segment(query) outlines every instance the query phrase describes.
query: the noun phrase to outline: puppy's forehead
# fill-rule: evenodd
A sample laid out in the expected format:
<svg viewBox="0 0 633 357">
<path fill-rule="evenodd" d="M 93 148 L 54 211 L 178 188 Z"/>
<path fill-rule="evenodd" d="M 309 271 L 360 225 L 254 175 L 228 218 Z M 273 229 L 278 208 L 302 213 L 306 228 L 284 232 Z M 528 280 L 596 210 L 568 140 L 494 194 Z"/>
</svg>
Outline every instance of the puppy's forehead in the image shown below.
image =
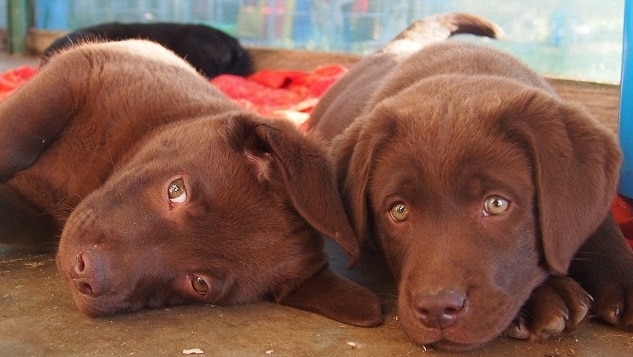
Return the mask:
<svg viewBox="0 0 633 357">
<path fill-rule="evenodd" d="M 232 180 L 228 179 L 248 171 L 248 166 L 245 160 L 235 160 L 237 153 L 230 146 L 222 132 L 226 131 L 226 119 L 203 117 L 198 119 L 174 124 L 162 129 L 143 142 L 139 143 L 137 150 L 131 150 L 131 156 L 118 165 L 109 180 L 111 182 L 119 182 L 111 189 L 124 190 L 133 187 L 139 188 L 143 185 L 150 187 L 155 184 L 162 184 L 178 175 L 186 175 L 199 181 L 209 182 L 205 187 L 217 187 L 220 183 L 223 185 L 232 184 Z"/>
<path fill-rule="evenodd" d="M 500 118 L 504 117 L 505 106 L 502 94 L 493 88 L 486 88 L 487 93 L 483 94 L 481 89 L 470 91 L 451 81 L 424 81 L 382 102 L 372 114 L 373 119 L 377 121 L 384 120 L 393 121 L 393 140 L 406 146 L 417 147 L 428 151 L 429 156 L 465 154 L 464 149 L 483 149 L 505 139 Z"/>
<path fill-rule="evenodd" d="M 185 161 L 194 159 L 198 162 L 203 162 L 202 157 L 206 157 L 206 161 L 211 161 L 215 158 L 222 158 L 221 154 L 214 154 L 227 149 L 227 145 L 224 145 L 219 133 L 223 124 L 221 120 L 207 117 L 202 117 L 178 122 L 161 129 L 140 145 L 138 149 L 134 151 L 134 157 L 131 161 L 138 161 L 142 162 L 157 161 L 168 163 L 179 163 L 184 164 Z"/>
<path fill-rule="evenodd" d="M 497 170 L 501 173 L 530 176 L 530 159 L 521 144 L 509 135 L 504 127 L 506 106 L 504 95 L 504 88 L 472 81 L 460 83 L 447 78 L 423 81 L 380 103 L 371 115 L 374 122 L 391 121 L 391 139 L 380 147 L 377 167 L 402 172 L 402 168 L 408 168 L 409 181 L 418 181 L 422 172 L 427 182 L 431 178 L 437 178 L 436 182 L 448 185 L 462 179 L 470 178 Z"/>
<path fill-rule="evenodd" d="M 423 135 L 426 141 L 434 142 L 439 147 L 450 146 L 455 142 L 475 144 L 483 137 L 493 138 L 507 135 L 507 121 L 529 119 L 521 117 L 521 109 L 515 107 L 523 105 L 520 99 L 524 95 L 526 86 L 511 79 L 473 75 L 447 74 L 423 79 L 410 86 L 379 102 L 373 115 L 375 117 L 391 117 L 396 123 L 400 136 L 412 133 L 417 137 Z"/>
</svg>

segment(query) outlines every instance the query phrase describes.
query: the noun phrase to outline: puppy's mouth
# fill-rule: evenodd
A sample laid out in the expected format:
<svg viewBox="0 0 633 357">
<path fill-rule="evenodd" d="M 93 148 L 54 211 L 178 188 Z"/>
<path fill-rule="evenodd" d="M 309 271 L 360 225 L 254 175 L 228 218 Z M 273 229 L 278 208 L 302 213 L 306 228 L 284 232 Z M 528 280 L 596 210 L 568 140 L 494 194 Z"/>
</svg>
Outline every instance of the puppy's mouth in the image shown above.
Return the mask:
<svg viewBox="0 0 633 357">
<path fill-rule="evenodd" d="M 154 309 L 191 303 L 195 302 L 170 294 L 168 288 L 158 291 L 142 289 L 144 293 L 138 293 L 136 288 L 127 288 L 127 284 L 119 284 L 113 285 L 109 290 L 98 291 L 99 288 L 85 281 L 84 279 L 71 276 L 65 276 L 65 279 L 70 289 L 75 304 L 80 311 L 87 316 L 95 318 L 122 313 L 132 313 L 146 309 Z"/>
<path fill-rule="evenodd" d="M 479 336 L 475 337 L 469 335 L 468 331 L 460 328 L 436 329 L 420 328 L 420 325 L 413 327 L 409 326 L 401 316 L 400 320 L 403 324 L 403 329 L 412 341 L 419 345 L 426 346 L 431 346 L 437 349 L 452 352 L 459 352 L 477 349 L 494 339 L 499 334 L 494 334 L 491 336 Z"/>
<path fill-rule="evenodd" d="M 487 303 L 482 304 L 480 300 L 482 292 L 469 289 L 463 293 L 457 289 L 444 288 L 432 293 L 400 294 L 398 305 L 399 323 L 411 340 L 420 345 L 432 346 L 438 349 L 450 351 L 464 351 L 479 348 L 502 334 L 514 315 L 513 311 L 515 307 L 511 300 L 501 294 L 487 293 Z"/>
<path fill-rule="evenodd" d="M 186 304 L 187 302 L 159 295 L 150 297 L 137 298 L 132 296 L 126 297 L 122 297 L 115 294 L 105 296 L 93 297 L 78 290 L 71 288 L 73 297 L 76 305 L 80 311 L 88 317 L 97 318 L 122 313 L 132 313 L 147 309 L 156 309 L 171 306 Z"/>
</svg>

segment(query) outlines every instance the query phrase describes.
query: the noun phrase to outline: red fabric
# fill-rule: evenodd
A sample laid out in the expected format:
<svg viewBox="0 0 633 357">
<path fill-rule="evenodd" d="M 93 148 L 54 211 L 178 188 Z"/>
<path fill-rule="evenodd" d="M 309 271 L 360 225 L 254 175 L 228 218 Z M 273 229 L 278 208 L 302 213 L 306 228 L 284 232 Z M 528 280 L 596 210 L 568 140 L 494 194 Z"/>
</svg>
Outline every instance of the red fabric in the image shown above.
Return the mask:
<svg viewBox="0 0 633 357">
<path fill-rule="evenodd" d="M 4 100 L 7 97 L 18 87 L 23 83 L 27 81 L 32 77 L 38 72 L 37 68 L 25 65 L 0 74 L 0 101 Z"/>
<path fill-rule="evenodd" d="M 245 107 L 266 116 L 289 119 L 298 124 L 303 123 L 306 119 L 318 100 L 329 87 L 348 71 L 345 67 L 338 65 L 319 66 L 312 72 L 299 71 L 261 70 L 248 77 L 243 77 L 225 74 L 212 79 L 211 83 L 221 90 L 228 96 L 240 103 Z"/>
<path fill-rule="evenodd" d="M 614 200 L 611 208 L 614 217 L 616 221 L 619 225 L 622 230 L 623 234 L 627 239 L 630 246 L 633 250 L 633 200 L 617 195 Z"/>
<path fill-rule="evenodd" d="M 327 65 L 318 67 L 312 72 L 302 71 L 267 70 L 259 71 L 248 77 L 243 77 L 231 75 L 222 75 L 212 79 L 211 83 L 227 95 L 248 109 L 269 117 L 289 119 L 298 125 L 304 122 L 321 95 L 339 78 L 348 70 L 340 65 Z M 38 72 L 38 68 L 27 66 L 22 66 L 0 74 L 0 102 L 10 95 L 15 89 L 28 80 Z"/>
</svg>

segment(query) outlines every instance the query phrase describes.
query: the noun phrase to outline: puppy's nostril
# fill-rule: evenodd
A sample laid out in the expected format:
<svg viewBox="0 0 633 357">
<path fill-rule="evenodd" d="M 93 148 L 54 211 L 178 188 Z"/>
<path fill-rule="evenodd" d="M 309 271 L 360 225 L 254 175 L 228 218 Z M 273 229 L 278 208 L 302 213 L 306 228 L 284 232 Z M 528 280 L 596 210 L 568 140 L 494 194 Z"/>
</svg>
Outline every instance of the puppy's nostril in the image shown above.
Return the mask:
<svg viewBox="0 0 633 357">
<path fill-rule="evenodd" d="M 74 268 L 75 273 L 83 273 L 85 269 L 85 263 L 83 259 L 83 253 L 79 253 L 81 254 L 78 254 L 75 261 Z"/>
<path fill-rule="evenodd" d="M 466 304 L 466 295 L 454 289 L 444 289 L 436 293 L 421 293 L 416 296 L 414 302 L 414 306 L 417 311 L 418 317 L 423 324 L 431 328 L 442 328 L 450 326 L 456 323 L 465 310 Z"/>
<path fill-rule="evenodd" d="M 92 287 L 90 284 L 83 282 L 78 284 L 77 285 L 77 290 L 81 293 L 85 295 L 92 295 L 93 293 Z"/>
</svg>

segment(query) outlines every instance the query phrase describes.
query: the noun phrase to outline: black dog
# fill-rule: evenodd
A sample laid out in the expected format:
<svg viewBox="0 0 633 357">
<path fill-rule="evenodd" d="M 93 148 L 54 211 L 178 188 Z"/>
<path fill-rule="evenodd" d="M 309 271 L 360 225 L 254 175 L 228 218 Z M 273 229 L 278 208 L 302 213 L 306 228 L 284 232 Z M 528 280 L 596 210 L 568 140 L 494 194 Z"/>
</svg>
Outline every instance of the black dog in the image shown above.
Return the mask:
<svg viewBox="0 0 633 357">
<path fill-rule="evenodd" d="M 90 41 L 115 41 L 129 39 L 144 39 L 156 42 L 173 51 L 178 55 L 186 60 L 205 76 L 211 78 L 224 73 L 240 75 L 249 75 L 252 71 L 252 60 L 248 51 L 241 46 L 237 39 L 219 30 L 204 25 L 194 24 L 164 23 L 118 23 L 114 22 L 78 29 L 54 41 L 45 51 L 42 62 L 47 62 L 51 55 L 75 44 Z"/>
</svg>

